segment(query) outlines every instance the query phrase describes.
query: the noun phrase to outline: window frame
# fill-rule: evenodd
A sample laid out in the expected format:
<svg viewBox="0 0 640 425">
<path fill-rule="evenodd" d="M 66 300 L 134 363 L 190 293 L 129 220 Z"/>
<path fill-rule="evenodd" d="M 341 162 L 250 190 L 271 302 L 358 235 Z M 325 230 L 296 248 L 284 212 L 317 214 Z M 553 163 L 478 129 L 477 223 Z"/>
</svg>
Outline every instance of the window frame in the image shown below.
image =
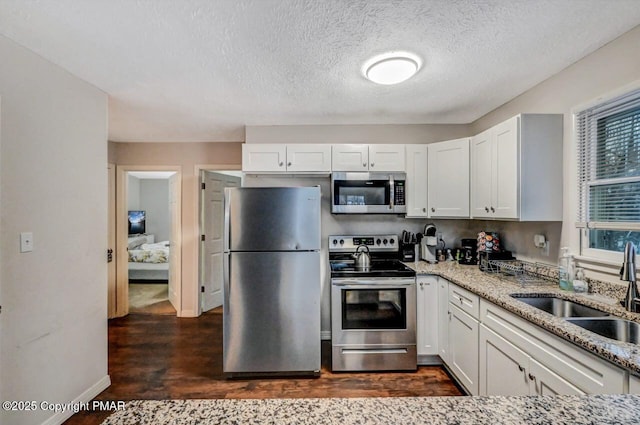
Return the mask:
<svg viewBox="0 0 640 425">
<path fill-rule="evenodd" d="M 580 254 L 577 258 L 593 264 L 598 268 L 603 265 L 606 269 L 614 266 L 618 267 L 623 258 L 623 253 L 619 252 L 593 248 L 589 247 L 589 227 L 582 227 L 576 224 L 576 218 L 580 204 L 580 177 L 572 184 L 572 190 L 576 191 L 576 200 L 577 202 L 571 212 L 572 219 L 569 225 L 577 227 L 577 241 L 575 241 L 580 250 Z M 571 112 L 573 125 L 572 126 L 573 155 L 570 156 L 574 162 L 580 147 L 579 128 L 579 123 L 578 116 L 584 111 L 598 106 L 635 91 L 640 90 L 640 79 L 630 84 L 624 86 L 590 101 L 572 108 Z M 580 165 L 577 160 L 570 169 L 577 177 L 580 170 Z M 612 230 L 623 229 L 613 221 L 612 226 L 606 228 Z M 625 227 L 623 230 L 635 230 L 640 229 L 640 222 L 638 222 L 635 229 L 629 229 Z M 589 202 L 583 207 L 589 209 Z"/>
</svg>

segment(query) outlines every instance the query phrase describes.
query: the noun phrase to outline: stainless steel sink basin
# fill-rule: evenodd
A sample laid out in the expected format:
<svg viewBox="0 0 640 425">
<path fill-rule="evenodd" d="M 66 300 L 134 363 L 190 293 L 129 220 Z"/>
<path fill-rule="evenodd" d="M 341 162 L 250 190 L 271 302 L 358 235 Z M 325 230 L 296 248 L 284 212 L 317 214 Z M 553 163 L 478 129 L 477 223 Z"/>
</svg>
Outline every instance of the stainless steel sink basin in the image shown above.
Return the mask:
<svg viewBox="0 0 640 425">
<path fill-rule="evenodd" d="M 623 342 L 627 342 L 636 344 L 640 344 L 640 324 L 635 322 L 629 321 L 624 319 L 612 318 L 567 318 L 566 320 L 571 323 L 602 336 L 608 338 Z"/>
<path fill-rule="evenodd" d="M 576 317 L 602 317 L 609 316 L 609 314 L 600 310 L 577 303 L 559 298 L 550 296 L 536 297 L 529 296 L 511 295 L 513 298 L 551 314 L 557 317 L 567 318 Z"/>
</svg>

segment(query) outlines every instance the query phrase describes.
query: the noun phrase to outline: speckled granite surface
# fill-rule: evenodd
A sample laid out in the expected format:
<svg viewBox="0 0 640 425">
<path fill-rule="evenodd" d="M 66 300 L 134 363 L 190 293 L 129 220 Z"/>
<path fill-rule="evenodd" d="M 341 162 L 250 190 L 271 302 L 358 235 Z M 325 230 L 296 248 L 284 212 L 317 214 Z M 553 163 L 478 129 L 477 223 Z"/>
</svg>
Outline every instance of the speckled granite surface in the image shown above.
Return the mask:
<svg viewBox="0 0 640 425">
<path fill-rule="evenodd" d="M 529 283 L 522 285 L 509 278 L 505 278 L 498 275 L 481 272 L 477 266 L 460 265 L 454 262 L 447 262 L 436 264 L 431 264 L 422 261 L 413 263 L 409 262 L 405 263 L 419 274 L 432 274 L 441 276 L 505 309 L 510 311 L 575 344 L 619 366 L 629 370 L 636 375 L 640 375 L 640 345 L 618 342 L 585 330 L 566 321 L 512 298 L 510 294 L 547 294 L 554 295 L 605 311 L 615 316 L 640 322 L 640 313 L 631 313 L 624 310 L 617 299 L 594 293 L 584 294 L 562 291 L 553 283 L 533 284 Z"/>
<path fill-rule="evenodd" d="M 129 401 L 124 410 L 116 412 L 104 421 L 102 425 L 137 425 L 236 424 L 308 424 L 319 425 L 330 424 L 349 425 L 406 424 L 473 424 L 477 425 L 516 424 L 573 424 L 637 424 L 640 420 L 640 396 L 628 395 L 597 395 L 591 396 L 481 397 L 370 398 L 328 399 L 202 400 L 158 401 Z"/>
</svg>

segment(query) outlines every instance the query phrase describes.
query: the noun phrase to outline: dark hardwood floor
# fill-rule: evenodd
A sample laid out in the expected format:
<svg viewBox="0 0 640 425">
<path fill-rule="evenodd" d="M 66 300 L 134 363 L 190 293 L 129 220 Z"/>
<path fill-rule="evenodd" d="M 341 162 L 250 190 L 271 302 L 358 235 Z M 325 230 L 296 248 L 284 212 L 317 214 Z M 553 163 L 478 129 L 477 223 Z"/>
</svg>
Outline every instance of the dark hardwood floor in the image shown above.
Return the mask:
<svg viewBox="0 0 640 425">
<path fill-rule="evenodd" d="M 222 309 L 217 309 L 198 318 L 177 318 L 173 316 L 149 315 L 133 315 L 109 321 L 109 369 L 112 385 L 98 396 L 98 400 L 244 398 L 361 397 L 434 396 L 457 396 L 462 394 L 442 367 L 420 367 L 416 373 L 330 373 L 330 344 L 323 341 L 322 366 L 321 377 L 286 379 L 279 378 L 232 380 L 225 379 L 222 374 Z M 80 412 L 67 421 L 65 425 L 89 425 L 100 424 L 110 412 Z"/>
</svg>

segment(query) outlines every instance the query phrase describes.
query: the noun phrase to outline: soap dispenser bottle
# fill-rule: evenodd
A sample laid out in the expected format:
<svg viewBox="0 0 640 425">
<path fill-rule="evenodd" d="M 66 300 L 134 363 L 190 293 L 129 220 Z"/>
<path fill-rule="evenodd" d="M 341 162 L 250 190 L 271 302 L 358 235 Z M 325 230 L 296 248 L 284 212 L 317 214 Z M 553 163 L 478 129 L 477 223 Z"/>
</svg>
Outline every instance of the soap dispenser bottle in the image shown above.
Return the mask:
<svg viewBox="0 0 640 425">
<path fill-rule="evenodd" d="M 560 255 L 558 263 L 559 273 L 559 285 L 560 289 L 565 290 L 569 290 L 570 288 L 569 272 L 570 264 L 571 259 L 569 253 L 569 248 L 563 246 L 560 251 Z"/>
</svg>

